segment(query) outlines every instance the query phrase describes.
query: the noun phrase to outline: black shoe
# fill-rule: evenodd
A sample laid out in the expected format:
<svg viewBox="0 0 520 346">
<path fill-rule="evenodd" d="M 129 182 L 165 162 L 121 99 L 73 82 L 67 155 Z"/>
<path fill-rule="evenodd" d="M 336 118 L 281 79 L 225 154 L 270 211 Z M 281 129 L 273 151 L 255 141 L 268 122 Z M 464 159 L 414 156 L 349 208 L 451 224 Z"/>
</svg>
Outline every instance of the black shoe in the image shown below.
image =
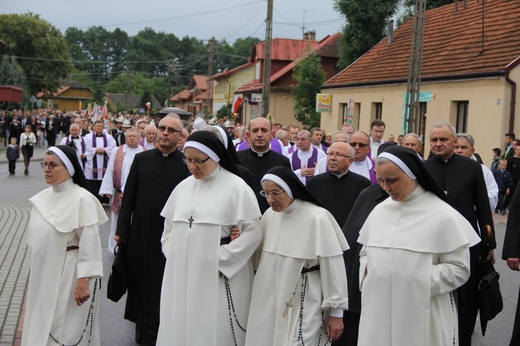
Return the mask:
<svg viewBox="0 0 520 346">
<path fill-rule="evenodd" d="M 499 211 L 498 209 L 497 209 L 495 209 L 495 213 L 497 213 L 498 215 Z"/>
<path fill-rule="evenodd" d="M 25 169 L 24 173 L 26 176 L 30 174 L 29 173 L 28 169 Z"/>
<path fill-rule="evenodd" d="M 505 210 L 501 210 L 500 213 L 501 215 L 505 215 L 506 213 L 506 211 Z"/>
</svg>

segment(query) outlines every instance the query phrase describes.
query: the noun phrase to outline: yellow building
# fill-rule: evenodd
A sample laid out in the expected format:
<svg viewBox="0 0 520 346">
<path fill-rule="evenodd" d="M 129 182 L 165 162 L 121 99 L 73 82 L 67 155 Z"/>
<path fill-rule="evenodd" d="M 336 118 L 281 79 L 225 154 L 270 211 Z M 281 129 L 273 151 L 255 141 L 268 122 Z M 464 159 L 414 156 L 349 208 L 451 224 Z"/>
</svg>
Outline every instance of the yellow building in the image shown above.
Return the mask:
<svg viewBox="0 0 520 346">
<path fill-rule="evenodd" d="M 213 104 L 212 115 L 216 115 L 221 108 L 229 104 L 233 104 L 236 98 L 244 96 L 240 94 L 235 96 L 234 91 L 253 79 L 254 75 L 254 64 L 250 62 L 230 70 L 223 71 L 212 76 L 213 86 L 212 90 L 213 92 Z"/>
<path fill-rule="evenodd" d="M 488 166 L 492 158 L 491 149 L 495 147 L 504 148 L 504 133 L 509 132 L 520 134 L 520 124 L 515 119 L 520 110 L 516 100 L 518 96 L 517 83 L 520 79 L 520 34 L 520 1 L 487 0 L 482 14 L 482 3 L 474 1 L 467 3 L 465 10 L 460 3 L 458 9 L 452 4 L 426 11 L 421 79 L 420 114 L 416 126 L 418 134 L 426 138 L 425 153 L 429 152 L 428 131 L 435 122 L 448 121 L 460 132 L 468 132 L 475 138 L 477 150 Z M 359 59 L 324 84 L 321 92 L 332 95 L 332 113 L 322 113 L 321 126 L 329 132 L 339 128 L 342 123 L 351 122 L 359 129 L 368 133 L 370 122 L 375 119 L 381 119 L 386 123 L 385 140 L 390 133 L 396 136 L 405 133 L 408 128 L 404 115 L 405 100 L 413 19 L 410 19 L 393 32 L 389 39 L 380 42 Z"/>
<path fill-rule="evenodd" d="M 79 82 L 75 81 L 64 81 L 56 93 L 52 93 L 51 95 L 41 92 L 36 95 L 37 98 L 42 99 L 46 102 L 44 104 L 46 108 L 64 111 L 77 111 L 79 112 L 86 107 L 88 101 L 93 99 L 93 92 L 90 88 Z"/>
</svg>

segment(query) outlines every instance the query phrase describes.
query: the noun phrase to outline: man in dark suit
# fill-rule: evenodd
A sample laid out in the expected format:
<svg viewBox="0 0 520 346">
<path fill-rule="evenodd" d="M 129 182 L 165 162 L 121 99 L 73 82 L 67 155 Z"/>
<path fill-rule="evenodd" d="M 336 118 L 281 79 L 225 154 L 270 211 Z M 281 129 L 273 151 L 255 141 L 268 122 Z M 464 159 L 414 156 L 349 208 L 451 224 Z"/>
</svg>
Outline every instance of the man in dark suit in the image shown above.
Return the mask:
<svg viewBox="0 0 520 346">
<path fill-rule="evenodd" d="M 111 134 L 115 140 L 118 147 L 119 146 L 125 144 L 125 135 L 123 127 L 123 122 L 124 124 L 125 119 L 121 118 L 117 118 L 119 119 L 116 119 L 116 128 L 111 130 Z"/>
<path fill-rule="evenodd" d="M 308 181 L 307 187 L 326 209 L 334 216 L 340 227 L 343 226 L 357 198 L 362 190 L 371 185 L 370 180 L 358 174 L 349 171 L 349 166 L 353 162 L 354 150 L 349 144 L 341 142 L 335 142 L 329 148 L 327 154 L 327 162 L 328 172 L 316 175 Z"/>
<path fill-rule="evenodd" d="M 486 186 L 481 166 L 478 162 L 461 155 L 456 155 L 454 148 L 457 141 L 455 128 L 451 124 L 444 122 L 435 123 L 430 131 L 430 145 L 433 155 L 430 159 L 425 161 L 425 165 L 432 174 L 451 200 L 454 206 L 470 223 L 478 234 L 481 235 L 480 230 L 485 230 L 487 225 L 492 229 L 491 235 L 488 240 L 470 248 L 471 264 L 471 276 L 465 285 L 458 289 L 459 297 L 458 313 L 459 317 L 459 342 L 460 346 L 471 345 L 471 336 L 473 332 L 479 308 L 478 292 L 479 274 L 483 262 L 491 261 L 493 264 L 495 260 L 493 250 L 496 246 L 493 222 Z"/>
<path fill-rule="evenodd" d="M 269 208 L 266 198 L 262 197 L 259 192 L 262 191 L 261 180 L 268 170 L 276 166 L 284 166 L 290 168 L 290 163 L 288 158 L 270 149 L 270 143 L 273 136 L 272 126 L 269 120 L 260 116 L 250 121 L 246 135 L 251 147 L 245 150 L 236 151 L 241 165 L 249 170 L 253 176 L 254 189 L 262 214 Z"/>
</svg>

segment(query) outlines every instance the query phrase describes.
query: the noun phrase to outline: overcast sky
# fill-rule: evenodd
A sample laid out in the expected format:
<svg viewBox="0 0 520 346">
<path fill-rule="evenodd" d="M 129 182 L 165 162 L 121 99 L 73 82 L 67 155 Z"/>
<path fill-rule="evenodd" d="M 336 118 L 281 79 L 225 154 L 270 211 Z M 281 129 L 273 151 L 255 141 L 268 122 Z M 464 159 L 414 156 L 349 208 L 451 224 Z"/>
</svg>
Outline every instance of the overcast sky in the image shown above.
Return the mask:
<svg viewBox="0 0 520 346">
<path fill-rule="evenodd" d="M 161 0 L 128 0 L 124 1 L 108 0 L 1 0 L 0 13 L 25 13 L 29 11 L 39 15 L 64 33 L 67 28 L 73 26 L 85 30 L 92 26 L 101 26 L 112 32 L 117 26 L 132 36 L 145 27 L 151 27 L 158 32 L 174 33 L 177 37 L 191 36 L 205 40 L 214 36 L 217 40 L 225 39 L 230 43 L 241 37 L 252 36 L 265 39 L 265 20 L 267 12 L 267 0 L 186 0 L 182 1 L 176 0 L 167 1 Z M 274 0 L 273 23 L 273 37 L 301 39 L 302 35 L 302 26 L 305 18 L 306 31 L 311 30 L 316 31 L 316 38 L 321 39 L 327 35 L 340 31 L 344 20 L 333 8 L 334 0 Z"/>
</svg>

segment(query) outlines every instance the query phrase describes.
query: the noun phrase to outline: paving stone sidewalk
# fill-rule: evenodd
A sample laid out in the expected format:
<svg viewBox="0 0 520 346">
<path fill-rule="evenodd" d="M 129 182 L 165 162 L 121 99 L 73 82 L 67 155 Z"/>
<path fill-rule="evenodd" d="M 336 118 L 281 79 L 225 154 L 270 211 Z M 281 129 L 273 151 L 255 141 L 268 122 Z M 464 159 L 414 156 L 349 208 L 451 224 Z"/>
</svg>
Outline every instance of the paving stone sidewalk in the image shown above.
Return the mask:
<svg viewBox="0 0 520 346">
<path fill-rule="evenodd" d="M 15 206 L 0 204 L 0 346 L 12 345 L 21 338 L 19 325 L 29 271 L 29 259 L 27 255 L 26 236 L 26 227 L 29 219 L 30 207 L 26 206 Z"/>
</svg>

